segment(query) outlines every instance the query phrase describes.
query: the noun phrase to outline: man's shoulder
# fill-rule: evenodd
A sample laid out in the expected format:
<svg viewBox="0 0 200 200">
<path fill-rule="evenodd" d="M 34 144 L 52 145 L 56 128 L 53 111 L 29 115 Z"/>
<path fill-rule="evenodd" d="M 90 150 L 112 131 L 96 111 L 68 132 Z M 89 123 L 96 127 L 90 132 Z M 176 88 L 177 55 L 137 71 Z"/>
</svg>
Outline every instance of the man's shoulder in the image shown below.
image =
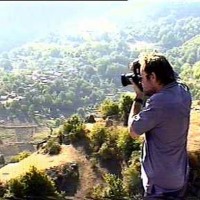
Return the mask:
<svg viewBox="0 0 200 200">
<path fill-rule="evenodd" d="M 162 90 L 159 92 L 152 95 L 149 99 L 148 103 L 153 106 L 156 105 L 156 107 L 165 107 L 174 104 L 179 105 L 176 103 L 178 103 L 182 104 L 183 100 L 186 104 L 191 102 L 191 95 L 189 90 L 186 86 L 177 84 L 173 87 Z"/>
<path fill-rule="evenodd" d="M 166 100 L 166 95 L 163 93 L 155 93 L 155 94 L 151 96 L 148 100 L 149 103 L 159 105 L 159 104 L 163 104 Z"/>
</svg>

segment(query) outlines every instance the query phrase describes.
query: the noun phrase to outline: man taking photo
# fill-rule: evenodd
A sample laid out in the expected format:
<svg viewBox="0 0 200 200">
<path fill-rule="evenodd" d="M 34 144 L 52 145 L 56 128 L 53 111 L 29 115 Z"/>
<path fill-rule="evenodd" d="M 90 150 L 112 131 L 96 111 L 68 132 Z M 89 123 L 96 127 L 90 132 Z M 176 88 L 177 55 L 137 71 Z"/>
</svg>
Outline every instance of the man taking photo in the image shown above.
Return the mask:
<svg viewBox="0 0 200 200">
<path fill-rule="evenodd" d="M 154 53 L 143 55 L 139 57 L 141 80 L 143 91 L 130 79 L 136 95 L 129 116 L 128 126 L 130 131 L 130 134 L 133 138 L 144 134 L 144 141 L 141 159 L 141 174 L 144 190 L 144 200 L 155 200 L 164 199 L 168 200 L 173 199 L 184 199 L 184 194 L 187 186 L 188 170 L 187 142 L 187 138 L 190 120 L 191 99 L 191 95 L 187 86 L 178 82 L 174 70 L 166 58 L 162 55 Z M 149 97 L 145 103 L 143 98 L 147 96 Z"/>
</svg>

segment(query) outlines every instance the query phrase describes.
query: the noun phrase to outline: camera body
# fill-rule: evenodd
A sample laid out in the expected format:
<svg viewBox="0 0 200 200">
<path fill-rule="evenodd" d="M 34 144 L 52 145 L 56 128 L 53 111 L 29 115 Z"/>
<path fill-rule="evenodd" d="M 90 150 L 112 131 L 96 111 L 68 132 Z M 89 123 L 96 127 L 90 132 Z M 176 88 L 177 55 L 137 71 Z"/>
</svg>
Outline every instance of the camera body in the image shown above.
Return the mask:
<svg viewBox="0 0 200 200">
<path fill-rule="evenodd" d="M 141 66 L 139 62 L 139 59 L 135 59 L 134 61 L 129 64 L 129 68 L 134 72 L 127 73 L 125 74 L 121 74 L 121 83 L 124 87 L 128 85 L 131 85 L 131 83 L 129 79 L 133 79 L 131 80 L 138 86 L 141 91 L 143 91 L 142 85 L 141 83 L 141 79 L 140 68 Z"/>
</svg>

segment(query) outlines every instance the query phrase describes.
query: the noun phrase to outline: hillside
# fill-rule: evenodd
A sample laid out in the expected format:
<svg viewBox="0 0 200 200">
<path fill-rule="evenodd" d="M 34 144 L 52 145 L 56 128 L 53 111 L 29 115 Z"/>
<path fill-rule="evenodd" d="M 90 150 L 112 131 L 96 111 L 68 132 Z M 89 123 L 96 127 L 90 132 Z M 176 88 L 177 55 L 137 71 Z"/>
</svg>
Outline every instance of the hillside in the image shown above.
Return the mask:
<svg viewBox="0 0 200 200">
<path fill-rule="evenodd" d="M 200 111 L 195 111 L 193 110 L 191 114 L 191 123 L 189 131 L 188 140 L 188 151 L 200 151 L 200 123 L 199 118 L 200 120 Z"/>
<path fill-rule="evenodd" d="M 9 164 L 0 169 L 0 177 L 1 181 L 7 181 L 20 175 L 29 170 L 30 166 L 34 165 L 37 169 L 43 170 L 48 169 L 54 166 L 59 166 L 63 164 L 70 163 L 77 163 L 79 167 L 80 179 L 80 185 L 76 194 L 73 199 L 79 199 L 83 196 L 86 195 L 90 188 L 91 188 L 97 184 L 102 182 L 101 175 L 100 177 L 94 172 L 93 165 L 84 153 L 85 152 L 78 149 L 71 145 L 62 145 L 62 149 L 60 154 L 53 156 L 40 154 L 39 152 L 35 152 L 30 156 L 18 163 Z M 200 152 L 200 134 L 199 136 L 200 128 L 200 120 L 199 122 L 200 114 L 199 108 L 195 102 L 194 106 L 196 107 L 192 109 L 191 116 L 191 123 L 189 131 L 188 142 L 188 152 Z M 92 129 L 93 124 L 89 124 L 86 128 Z"/>
<path fill-rule="evenodd" d="M 183 80 L 187 82 L 190 88 L 194 99 L 200 99 L 199 69 L 200 51 L 199 46 L 200 40 L 199 36 L 200 30 L 200 25 L 199 6 L 194 5 L 186 9 L 185 4 L 179 8 L 170 4 L 161 8 L 157 8 L 158 13 L 151 10 L 151 17 L 147 16 L 147 12 L 142 12 L 134 6 L 126 10 L 119 8 L 125 12 L 122 17 L 121 13 L 116 12 L 114 18 L 122 20 L 126 15 L 130 21 L 127 25 L 124 20 L 124 28 L 119 27 L 112 31 L 107 31 L 103 29 L 104 23 L 100 23 L 98 19 L 93 19 L 98 29 L 93 31 L 89 29 L 78 31 L 74 34 L 70 34 L 70 27 L 62 34 L 56 30 L 50 34 L 40 37 L 33 41 L 17 47 L 5 52 L 0 53 L 0 70 L 2 74 L 0 78 L 1 85 L 0 96 L 0 121 L 7 123 L 11 123 L 17 119 L 22 122 L 37 123 L 41 123 L 47 119 L 56 119 L 58 124 L 63 117 L 68 117 L 72 114 L 77 113 L 83 116 L 94 110 L 104 99 L 108 97 L 116 100 L 125 92 L 129 91 L 129 87 L 124 88 L 121 83 L 121 74 L 129 71 L 128 64 L 137 57 L 141 52 L 150 51 L 158 51 L 166 55 L 170 62 Z M 137 13 L 145 13 L 147 19 L 141 19 Z M 87 29 L 87 24 L 81 19 L 80 21 Z M 132 18 L 133 15 L 137 15 L 137 20 Z M 100 32 L 98 24 L 102 24 Z M 138 11 L 133 13 L 133 8 Z M 71 15 L 69 20 L 74 20 Z M 86 14 L 93 14 L 90 11 Z M 81 6 L 81 11 L 85 10 Z M 93 9 L 90 10 L 97 14 Z"/>
<path fill-rule="evenodd" d="M 85 194 L 91 186 L 96 185 L 100 180 L 95 174 L 92 169 L 91 163 L 89 161 L 83 153 L 75 149 L 73 146 L 69 145 L 62 145 L 62 149 L 60 154 L 55 156 L 52 156 L 40 154 L 36 152 L 32 154 L 32 155 L 18 163 L 15 163 L 9 164 L 4 167 L 0 169 L 0 177 L 1 181 L 5 182 L 11 179 L 11 178 L 15 178 L 24 173 L 30 169 L 30 166 L 35 166 L 37 169 L 42 170 L 48 169 L 55 166 L 59 166 L 63 164 L 70 163 L 76 163 L 79 165 L 80 175 L 80 187 L 77 194 L 77 199 L 79 199 L 78 196 Z"/>
</svg>

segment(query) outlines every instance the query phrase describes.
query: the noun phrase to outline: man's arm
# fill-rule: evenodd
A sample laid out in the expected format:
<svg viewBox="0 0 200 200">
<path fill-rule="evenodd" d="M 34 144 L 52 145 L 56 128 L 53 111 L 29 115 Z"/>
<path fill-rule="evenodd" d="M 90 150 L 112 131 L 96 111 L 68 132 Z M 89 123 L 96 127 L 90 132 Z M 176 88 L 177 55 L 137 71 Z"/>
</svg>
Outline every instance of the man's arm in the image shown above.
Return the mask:
<svg viewBox="0 0 200 200">
<path fill-rule="evenodd" d="M 132 79 L 130 79 L 130 81 L 132 84 L 133 89 L 136 94 L 136 96 L 132 105 L 128 120 L 128 128 L 130 132 L 131 137 L 134 138 L 140 136 L 134 131 L 134 127 L 132 125 L 134 118 L 134 116 L 138 114 L 141 110 L 143 105 L 144 94 L 143 91 L 140 90 L 138 86 L 134 83 Z"/>
<path fill-rule="evenodd" d="M 131 137 L 134 138 L 140 136 L 134 131 L 134 127 L 132 125 L 135 114 L 136 115 L 141 111 L 143 104 L 143 99 L 138 97 L 136 97 L 132 105 L 131 110 L 129 115 L 128 124 L 128 128 L 130 132 Z"/>
</svg>

